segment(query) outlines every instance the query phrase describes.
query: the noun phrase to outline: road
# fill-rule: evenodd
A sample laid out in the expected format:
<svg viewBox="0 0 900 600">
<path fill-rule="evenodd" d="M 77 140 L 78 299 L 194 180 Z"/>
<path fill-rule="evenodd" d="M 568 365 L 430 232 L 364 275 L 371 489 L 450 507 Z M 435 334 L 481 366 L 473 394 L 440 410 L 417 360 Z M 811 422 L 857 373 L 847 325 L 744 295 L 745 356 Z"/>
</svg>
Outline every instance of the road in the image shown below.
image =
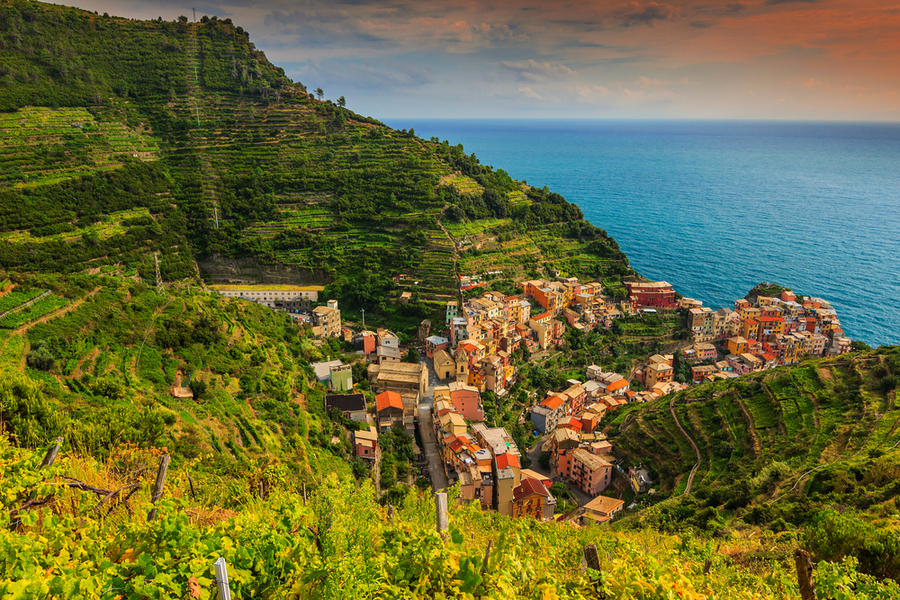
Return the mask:
<svg viewBox="0 0 900 600">
<path fill-rule="evenodd" d="M 432 359 L 425 359 L 429 374 L 429 387 L 419 406 L 419 412 L 418 425 L 423 448 L 427 461 L 433 489 L 437 491 L 446 489 L 450 486 L 442 464 L 433 428 L 432 410 L 434 398 L 433 399 L 435 385 L 443 385 L 433 367 Z"/>
</svg>

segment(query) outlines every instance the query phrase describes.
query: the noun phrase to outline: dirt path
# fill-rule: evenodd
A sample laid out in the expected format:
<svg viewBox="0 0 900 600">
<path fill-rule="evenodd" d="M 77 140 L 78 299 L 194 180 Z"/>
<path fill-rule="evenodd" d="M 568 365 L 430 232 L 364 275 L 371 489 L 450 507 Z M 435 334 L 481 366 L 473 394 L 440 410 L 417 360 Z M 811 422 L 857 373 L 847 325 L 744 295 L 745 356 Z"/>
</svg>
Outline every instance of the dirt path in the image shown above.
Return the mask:
<svg viewBox="0 0 900 600">
<path fill-rule="evenodd" d="M 696 454 L 697 460 L 689 475 L 687 484 L 683 495 L 686 496 L 690 494 L 695 475 L 702 462 L 702 457 L 698 446 L 693 439 L 682 426 L 674 409 L 675 397 L 673 396 L 669 402 L 669 410 L 677 427 L 684 437 L 688 440 Z"/>
<path fill-rule="evenodd" d="M 733 392 L 732 396 L 742 412 L 747 422 L 748 428 L 753 444 L 753 450 L 756 457 L 759 458 L 762 453 L 762 445 L 758 434 L 755 429 L 754 422 L 750 413 L 746 406 L 738 396 L 736 392 Z"/>
<path fill-rule="evenodd" d="M 35 326 L 54 318 L 62 316 L 78 308 L 90 297 L 97 293 L 101 289 L 98 287 L 91 291 L 84 297 L 75 301 L 64 307 L 56 311 L 53 311 L 43 316 L 38 319 L 20 327 L 14 331 L 14 335 L 24 336 L 24 333 Z"/>
</svg>

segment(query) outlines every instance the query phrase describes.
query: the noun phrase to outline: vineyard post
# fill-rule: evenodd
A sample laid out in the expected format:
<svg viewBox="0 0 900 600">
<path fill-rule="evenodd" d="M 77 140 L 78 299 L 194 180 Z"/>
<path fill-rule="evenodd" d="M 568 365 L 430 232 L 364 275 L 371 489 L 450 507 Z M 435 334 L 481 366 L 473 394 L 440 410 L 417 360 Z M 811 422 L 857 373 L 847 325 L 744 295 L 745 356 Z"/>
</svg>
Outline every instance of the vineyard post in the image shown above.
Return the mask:
<svg viewBox="0 0 900 600">
<path fill-rule="evenodd" d="M 191 494 L 193 499 L 196 500 L 196 494 L 193 482 L 191 477 L 189 473 L 187 473 L 187 477 L 189 484 Z"/>
<path fill-rule="evenodd" d="M 712 564 L 712 557 L 708 557 L 704 563 L 703 572 L 704 576 L 708 574 Z M 714 555 L 718 553 L 722 542 L 719 542 L 714 553 Z"/>
<path fill-rule="evenodd" d="M 595 591 L 600 585 L 602 577 L 601 572 L 601 566 L 599 554 L 596 545 L 591 544 L 584 547 L 583 554 L 587 567 L 597 572 L 597 577 L 591 580 L 591 584 Z"/>
<path fill-rule="evenodd" d="M 448 515 L 448 502 L 446 492 L 440 492 L 435 494 L 436 520 L 437 532 L 443 536 L 445 531 L 447 531 L 449 526 Z"/>
<path fill-rule="evenodd" d="M 40 468 L 52 466 L 58 454 L 63 438 L 59 437 L 54 440 L 54 445 L 49 449 L 39 467 Z"/>
<path fill-rule="evenodd" d="M 812 578 L 813 568 L 811 562 L 809 553 L 798 548 L 795 552 L 795 560 L 799 587 L 802 600 L 816 600 L 816 595 Z"/>
<path fill-rule="evenodd" d="M 151 501 L 154 505 L 157 503 L 162 496 L 164 484 L 170 459 L 169 455 L 163 455 L 161 459 L 154 487 L 152 492 Z M 148 521 L 154 521 L 157 516 L 158 509 L 154 506 L 148 515 Z"/>
<path fill-rule="evenodd" d="M 482 574 L 486 573 L 488 568 L 493 540 L 489 540 L 486 550 L 483 562 Z"/>
<path fill-rule="evenodd" d="M 304 481 L 302 484 L 302 491 L 303 505 L 306 506 L 307 500 L 306 488 L 306 484 Z"/>
<path fill-rule="evenodd" d="M 394 506 L 389 504 L 388 507 L 388 517 L 392 522 L 395 513 L 395 509 Z"/>
<path fill-rule="evenodd" d="M 226 561 L 222 556 L 214 562 L 215 580 L 219 600 L 231 600 Z"/>
</svg>

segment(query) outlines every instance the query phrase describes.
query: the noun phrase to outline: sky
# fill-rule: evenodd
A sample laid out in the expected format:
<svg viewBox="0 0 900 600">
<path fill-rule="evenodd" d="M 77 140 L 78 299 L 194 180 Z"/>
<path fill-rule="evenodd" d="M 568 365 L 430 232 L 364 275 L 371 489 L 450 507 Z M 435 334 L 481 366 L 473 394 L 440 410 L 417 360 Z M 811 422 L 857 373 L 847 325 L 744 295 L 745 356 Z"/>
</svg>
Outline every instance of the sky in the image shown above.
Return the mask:
<svg viewBox="0 0 900 600">
<path fill-rule="evenodd" d="M 598 0 L 586 2 L 562 0 L 289 0 L 200 0 L 194 5 L 168 0 L 77 0 L 76 7 L 124 17 L 176 19 L 179 15 L 229 17 L 250 32 L 252 42 L 289 76 L 312 90 L 321 86 L 327 99 L 345 96 L 349 109 L 378 118 L 562 118 L 771 119 L 900 121 L 900 0 Z"/>
</svg>

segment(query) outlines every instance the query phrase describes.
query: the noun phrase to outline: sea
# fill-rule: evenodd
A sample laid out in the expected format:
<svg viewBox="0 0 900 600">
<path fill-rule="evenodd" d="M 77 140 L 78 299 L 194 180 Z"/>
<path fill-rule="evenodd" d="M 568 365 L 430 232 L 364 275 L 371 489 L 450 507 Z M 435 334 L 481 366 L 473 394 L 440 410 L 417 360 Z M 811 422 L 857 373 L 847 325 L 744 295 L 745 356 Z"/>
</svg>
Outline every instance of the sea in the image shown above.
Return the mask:
<svg viewBox="0 0 900 600">
<path fill-rule="evenodd" d="M 668 281 L 683 295 L 700 300 L 712 308 L 729 307 L 759 282 L 776 282 L 802 295 L 822 297 L 833 304 L 848 336 L 872 345 L 900 344 L 900 123 L 769 122 L 747 121 L 391 119 L 385 122 L 396 129 L 414 129 L 417 136 L 463 145 L 466 152 L 530 185 L 551 188 L 579 206 L 587 220 L 614 236 L 636 270 L 648 279 Z"/>
</svg>

